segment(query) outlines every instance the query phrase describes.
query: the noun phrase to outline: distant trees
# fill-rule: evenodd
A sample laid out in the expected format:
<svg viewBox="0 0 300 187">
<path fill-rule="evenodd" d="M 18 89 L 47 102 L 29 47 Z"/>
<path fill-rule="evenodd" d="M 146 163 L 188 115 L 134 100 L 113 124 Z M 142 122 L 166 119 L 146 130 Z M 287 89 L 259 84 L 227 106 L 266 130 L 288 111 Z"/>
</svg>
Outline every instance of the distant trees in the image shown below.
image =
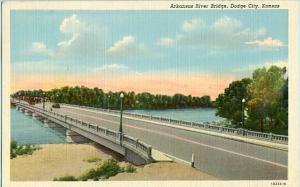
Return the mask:
<svg viewBox="0 0 300 187">
<path fill-rule="evenodd" d="M 216 114 L 231 121 L 234 126 L 240 127 L 244 124 L 244 128 L 261 131 L 262 132 L 273 132 L 283 134 L 287 134 L 288 124 L 288 80 L 286 77 L 286 68 L 280 68 L 276 66 L 272 66 L 268 69 L 264 68 L 257 69 L 253 72 L 252 79 L 243 79 L 239 81 L 235 81 L 229 85 L 229 87 L 225 89 L 224 93 L 220 94 L 216 100 L 217 111 Z M 245 98 L 245 103 L 241 102 Z"/>
<path fill-rule="evenodd" d="M 141 93 L 129 92 L 123 92 L 125 96 L 123 101 L 125 109 L 164 109 L 183 108 L 206 107 L 213 107 L 214 104 L 211 100 L 210 96 L 196 97 L 189 95 L 188 96 L 178 93 L 171 96 L 159 94 L 153 94 L 146 92 Z M 105 92 L 101 89 L 97 88 L 88 88 L 84 86 L 78 87 L 80 86 L 70 87 L 66 86 L 59 89 L 54 89 L 45 92 L 46 97 L 55 102 L 72 104 L 89 106 L 105 108 L 115 109 L 119 109 L 120 105 L 120 92 Z M 23 96 L 36 97 L 41 97 L 44 91 L 40 90 L 34 90 L 30 91 L 20 91 L 14 94 L 16 97 L 19 93 Z"/>
</svg>

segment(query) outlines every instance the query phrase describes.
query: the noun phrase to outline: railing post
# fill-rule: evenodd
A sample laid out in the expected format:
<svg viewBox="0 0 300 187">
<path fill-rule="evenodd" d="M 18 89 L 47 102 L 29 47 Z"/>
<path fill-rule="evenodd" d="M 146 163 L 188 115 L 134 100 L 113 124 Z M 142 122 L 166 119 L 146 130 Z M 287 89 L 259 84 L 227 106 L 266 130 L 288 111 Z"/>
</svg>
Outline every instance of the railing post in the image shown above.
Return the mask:
<svg viewBox="0 0 300 187">
<path fill-rule="evenodd" d="M 67 121 L 67 115 L 65 115 L 65 124 Z"/>
<path fill-rule="evenodd" d="M 269 139 L 271 142 L 273 138 L 273 134 L 271 133 L 269 133 Z"/>
<path fill-rule="evenodd" d="M 192 153 L 191 163 L 191 167 L 195 168 L 193 167 L 195 167 L 194 162 L 194 153 Z"/>
<path fill-rule="evenodd" d="M 151 158 L 152 154 L 152 148 L 153 147 L 149 146 L 147 151 L 148 155 L 148 158 Z"/>
<path fill-rule="evenodd" d="M 139 139 L 136 139 L 136 149 L 138 146 Z"/>
</svg>

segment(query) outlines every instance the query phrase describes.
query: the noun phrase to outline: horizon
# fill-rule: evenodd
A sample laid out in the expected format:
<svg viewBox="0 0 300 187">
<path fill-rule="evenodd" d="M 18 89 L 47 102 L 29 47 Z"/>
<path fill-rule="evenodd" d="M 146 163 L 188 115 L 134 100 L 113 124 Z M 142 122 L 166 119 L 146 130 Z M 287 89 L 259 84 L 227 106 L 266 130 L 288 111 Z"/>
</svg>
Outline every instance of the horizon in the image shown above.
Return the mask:
<svg viewBox="0 0 300 187">
<path fill-rule="evenodd" d="M 241 14 L 239 10 L 229 11 L 156 11 L 109 11 L 57 11 L 34 11 L 19 11 L 11 11 L 11 93 L 21 90 L 29 90 L 36 89 L 49 90 L 55 88 L 60 88 L 66 85 L 70 87 L 81 85 L 91 88 L 97 87 L 107 91 L 133 91 L 137 93 L 147 92 L 154 94 L 174 95 L 176 93 L 201 97 L 207 95 L 214 99 L 233 81 L 249 77 L 254 69 L 274 65 L 281 67 L 288 66 L 287 57 L 288 33 L 287 10 L 270 11 L 266 10 L 250 10 Z"/>
</svg>

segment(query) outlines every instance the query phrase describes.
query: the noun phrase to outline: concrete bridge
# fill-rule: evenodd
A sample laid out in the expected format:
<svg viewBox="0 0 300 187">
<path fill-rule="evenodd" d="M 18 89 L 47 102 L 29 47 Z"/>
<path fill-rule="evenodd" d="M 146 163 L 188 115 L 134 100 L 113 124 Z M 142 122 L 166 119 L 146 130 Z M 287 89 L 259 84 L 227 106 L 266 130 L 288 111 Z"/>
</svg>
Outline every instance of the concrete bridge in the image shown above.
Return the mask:
<svg viewBox="0 0 300 187">
<path fill-rule="evenodd" d="M 34 106 L 17 103 L 17 106 L 38 114 L 92 140 L 108 147 L 118 152 L 123 155 L 130 161 L 141 164 L 151 162 L 151 155 L 152 147 L 164 153 L 177 161 L 189 164 L 193 153 L 195 166 L 203 171 L 222 179 L 229 180 L 272 180 L 287 179 L 287 166 L 288 162 L 287 141 L 287 137 L 269 134 L 265 135 L 255 135 L 251 132 L 245 137 L 245 133 L 238 130 L 231 132 L 223 132 L 219 129 L 207 129 L 200 127 L 194 127 L 190 124 L 181 124 L 164 119 L 158 119 L 125 113 L 123 117 L 123 127 L 125 134 L 123 137 L 124 144 L 120 146 L 120 135 L 118 134 L 119 120 L 118 111 L 109 111 L 101 109 L 100 110 L 92 108 L 61 104 L 61 108 L 50 110 L 51 103 L 46 103 L 46 110 L 42 110 L 42 104 L 38 104 Z"/>
<path fill-rule="evenodd" d="M 36 118 L 42 118 L 43 120 L 47 120 L 47 123 L 51 122 L 62 126 L 68 129 L 67 134 L 69 136 L 75 136 L 80 135 L 104 146 L 124 156 L 126 160 L 133 163 L 138 165 L 150 163 L 152 160 L 151 153 L 152 149 L 151 146 L 146 144 L 138 139 L 132 137 L 125 134 L 121 134 L 118 132 L 111 130 L 107 128 L 100 127 L 94 124 L 87 122 L 65 115 L 53 111 L 47 110 L 42 109 L 42 108 L 23 103 L 17 103 L 16 105 L 17 109 L 23 111 L 27 115 L 33 116 Z"/>
</svg>

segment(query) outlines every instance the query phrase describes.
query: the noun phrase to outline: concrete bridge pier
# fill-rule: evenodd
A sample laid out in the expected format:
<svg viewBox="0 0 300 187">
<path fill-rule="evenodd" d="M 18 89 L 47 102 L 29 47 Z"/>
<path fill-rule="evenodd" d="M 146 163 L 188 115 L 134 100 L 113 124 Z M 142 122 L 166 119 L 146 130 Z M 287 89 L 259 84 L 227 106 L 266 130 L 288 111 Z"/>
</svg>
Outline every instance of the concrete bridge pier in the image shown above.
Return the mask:
<svg viewBox="0 0 300 187">
<path fill-rule="evenodd" d="M 25 115 L 32 116 L 32 114 L 33 112 L 29 110 L 24 109 L 26 110 L 24 110 Z"/>
<path fill-rule="evenodd" d="M 32 115 L 33 118 L 38 120 L 43 121 L 45 118 L 33 112 Z"/>
<path fill-rule="evenodd" d="M 67 128 L 66 133 L 66 141 L 69 143 L 82 143 L 90 141 L 86 138 L 75 132 L 71 130 L 68 130 Z"/>
<path fill-rule="evenodd" d="M 43 121 L 43 126 L 45 127 L 47 127 L 52 128 L 50 127 L 54 128 L 57 127 L 61 127 L 61 126 L 50 120 L 46 118 L 42 118 L 39 120 Z"/>
</svg>

